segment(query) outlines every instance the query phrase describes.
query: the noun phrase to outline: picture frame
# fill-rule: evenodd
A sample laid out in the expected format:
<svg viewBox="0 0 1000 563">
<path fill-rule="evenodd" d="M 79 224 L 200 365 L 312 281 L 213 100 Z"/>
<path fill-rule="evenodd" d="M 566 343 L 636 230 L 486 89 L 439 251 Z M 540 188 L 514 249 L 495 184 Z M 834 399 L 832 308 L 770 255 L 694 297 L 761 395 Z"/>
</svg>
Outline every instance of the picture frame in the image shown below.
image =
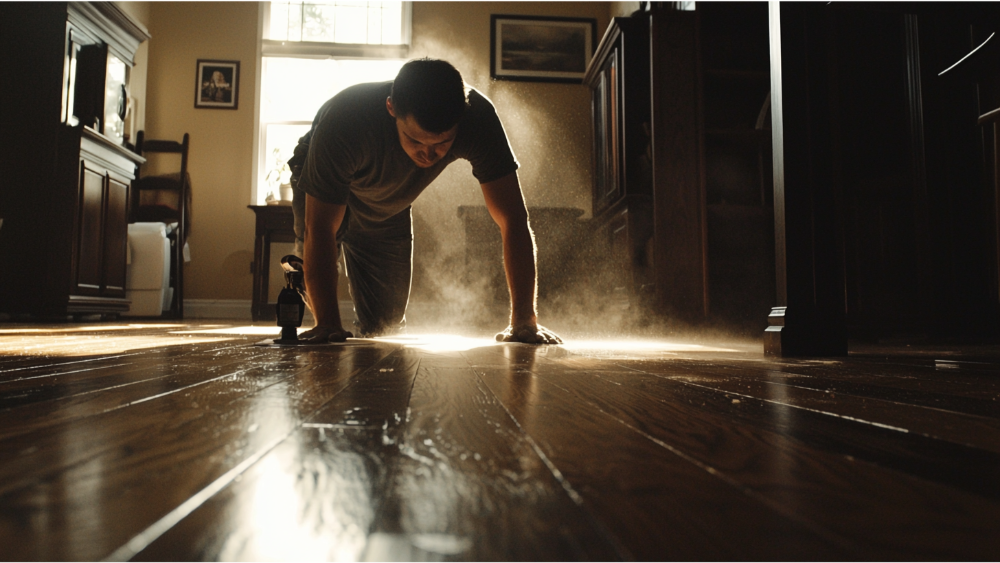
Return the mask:
<svg viewBox="0 0 1000 563">
<path fill-rule="evenodd" d="M 586 18 L 535 16 L 492 14 L 491 19 L 491 52 L 490 69 L 491 77 L 498 80 L 556 82 L 580 84 L 597 45 L 597 19 Z"/>
<path fill-rule="evenodd" d="M 209 60 L 199 59 L 197 62 L 195 100 L 195 109 L 238 109 L 238 102 L 240 71 L 240 61 Z"/>
</svg>

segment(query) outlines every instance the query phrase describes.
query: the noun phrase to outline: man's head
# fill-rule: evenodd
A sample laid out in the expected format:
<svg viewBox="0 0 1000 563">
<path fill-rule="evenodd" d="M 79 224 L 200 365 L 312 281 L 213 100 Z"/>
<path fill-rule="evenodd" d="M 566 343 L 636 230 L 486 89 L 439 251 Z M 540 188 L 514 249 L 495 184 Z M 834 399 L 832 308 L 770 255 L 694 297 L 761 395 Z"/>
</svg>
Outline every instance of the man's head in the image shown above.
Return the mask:
<svg viewBox="0 0 1000 563">
<path fill-rule="evenodd" d="M 391 94 L 387 102 L 387 109 L 396 120 L 401 145 L 413 161 L 420 167 L 430 167 L 448 153 L 457 134 L 457 126 L 468 104 L 466 96 L 465 86 L 460 73 L 447 61 L 424 58 L 410 61 L 402 67 L 393 83 Z"/>
</svg>

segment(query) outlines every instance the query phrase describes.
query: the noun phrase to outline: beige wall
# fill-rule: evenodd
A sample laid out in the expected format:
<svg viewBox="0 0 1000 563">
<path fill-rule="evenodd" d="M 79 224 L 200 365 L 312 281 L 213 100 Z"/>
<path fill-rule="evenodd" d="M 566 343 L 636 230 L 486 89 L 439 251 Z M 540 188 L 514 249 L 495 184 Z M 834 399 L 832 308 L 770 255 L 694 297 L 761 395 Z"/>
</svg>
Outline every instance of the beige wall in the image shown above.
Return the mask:
<svg viewBox="0 0 1000 563">
<path fill-rule="evenodd" d="M 250 202 L 258 22 L 258 3 L 153 2 L 149 4 L 149 70 L 146 89 L 145 125 L 148 137 L 179 139 L 186 132 L 191 134 L 190 170 L 193 184 L 192 259 L 186 270 L 186 299 L 249 299 L 253 285 L 249 270 L 253 248 L 253 215 L 245 206 Z M 415 2 L 413 8 L 413 45 L 410 57 L 429 56 L 451 60 L 469 82 L 494 100 L 521 165 L 520 176 L 528 206 L 562 206 L 590 210 L 590 135 L 589 94 L 583 85 L 526 82 L 492 81 L 489 76 L 490 13 L 588 17 L 597 19 L 599 41 L 614 9 L 606 2 Z M 456 213 L 458 205 L 482 205 L 482 195 L 467 163 L 460 161 L 453 164 L 415 204 L 416 259 L 415 296 L 440 265 L 454 262 L 463 250 L 464 240 Z M 195 64 L 198 58 L 241 60 L 239 110 L 193 109 Z"/>
<path fill-rule="evenodd" d="M 466 81 L 487 95 L 494 103 L 521 166 L 518 172 L 527 206 L 574 207 L 590 212 L 591 155 L 590 106 L 588 89 L 580 84 L 504 81 L 490 79 L 490 14 L 507 14 L 586 17 L 596 19 L 598 42 L 609 21 L 608 3 L 581 2 L 415 2 L 413 6 L 413 38 L 411 58 L 427 56 L 449 60 L 461 71 Z M 414 204 L 414 271 L 412 301 L 461 301 L 475 304 L 480 298 L 462 284 L 465 249 L 464 227 L 457 214 L 458 205 L 483 205 L 483 197 L 467 161 L 461 160 L 452 164 Z"/>
<path fill-rule="evenodd" d="M 609 20 L 607 3 L 577 2 L 481 2 L 459 3 L 415 2 L 413 9 L 413 43 L 411 58 L 427 56 L 449 60 L 460 70 L 467 81 L 492 99 L 505 126 L 510 142 L 521 165 L 519 175 L 528 206 L 567 206 L 590 210 L 590 121 L 588 88 L 579 84 L 502 81 L 490 80 L 490 14 L 510 14 L 587 17 L 598 19 L 598 42 Z M 462 204 L 482 204 L 481 194 L 466 162 L 462 161 L 452 165 L 427 195 L 445 191 L 450 199 Z"/>
<path fill-rule="evenodd" d="M 254 217 L 248 208 L 251 181 L 257 46 L 258 4 L 249 2 L 152 2 L 150 13 L 149 67 L 145 124 L 147 138 L 180 140 L 185 132 L 190 134 L 189 171 L 192 178 L 191 259 L 185 270 L 185 299 L 250 299 L 252 287 L 249 265 L 253 258 Z M 237 109 L 194 109 L 196 63 L 198 59 L 232 60 L 241 61 Z"/>
</svg>

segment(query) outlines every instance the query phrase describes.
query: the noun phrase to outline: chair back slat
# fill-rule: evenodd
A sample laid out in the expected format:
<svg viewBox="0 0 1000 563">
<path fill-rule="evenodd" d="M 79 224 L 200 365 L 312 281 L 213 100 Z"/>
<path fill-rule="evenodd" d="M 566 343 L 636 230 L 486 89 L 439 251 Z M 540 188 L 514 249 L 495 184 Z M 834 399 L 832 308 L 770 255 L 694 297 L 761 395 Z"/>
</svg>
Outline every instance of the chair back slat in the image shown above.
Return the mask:
<svg viewBox="0 0 1000 563">
<path fill-rule="evenodd" d="M 187 227 L 188 215 L 187 202 L 189 186 L 186 181 L 187 175 L 189 140 L 189 134 L 185 133 L 182 142 L 163 140 L 145 139 L 144 130 L 137 133 L 136 152 L 140 155 L 147 153 L 173 153 L 181 155 L 180 171 L 177 182 L 168 189 L 176 189 L 178 193 L 178 200 L 176 213 L 177 229 L 172 235 L 174 239 L 172 251 L 171 268 L 171 284 L 174 289 L 174 295 L 169 314 L 171 318 L 182 319 L 184 315 L 183 310 L 183 246 L 187 238 Z M 138 193 L 132 199 L 131 206 L 133 217 L 138 206 Z M 143 188 L 137 169 L 136 180 L 133 185 L 140 192 Z M 156 189 L 163 189 L 163 184 L 158 184 Z"/>
<path fill-rule="evenodd" d="M 186 148 L 180 143 L 174 141 L 154 140 L 144 140 L 144 144 L 139 150 L 143 152 L 174 153 L 182 153 Z"/>
</svg>

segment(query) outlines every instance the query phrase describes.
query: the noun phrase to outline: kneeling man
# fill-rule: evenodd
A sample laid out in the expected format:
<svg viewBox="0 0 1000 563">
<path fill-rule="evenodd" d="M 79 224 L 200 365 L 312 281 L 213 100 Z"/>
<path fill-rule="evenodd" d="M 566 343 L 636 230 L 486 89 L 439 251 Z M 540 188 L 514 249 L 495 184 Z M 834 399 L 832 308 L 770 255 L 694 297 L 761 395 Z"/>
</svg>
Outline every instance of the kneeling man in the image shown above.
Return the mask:
<svg viewBox="0 0 1000 563">
<path fill-rule="evenodd" d="M 535 246 L 516 172 L 518 167 L 502 125 L 490 100 L 465 84 L 459 72 L 445 60 L 421 59 L 407 62 L 392 82 L 358 84 L 340 92 L 321 107 L 308 134 L 301 138 L 291 161 L 296 234 L 303 244 L 304 270 L 307 299 L 317 325 L 299 337 L 308 341 L 342 341 L 354 335 L 343 327 L 337 300 L 337 253 L 343 252 L 361 335 L 372 336 L 394 332 L 403 326 L 410 287 L 412 264 L 411 203 L 450 163 L 460 158 L 468 160 L 481 186 L 487 208 L 501 230 L 505 271 L 511 298 L 510 324 L 496 339 L 512 342 L 561 344 L 560 338 L 537 323 Z"/>
</svg>

